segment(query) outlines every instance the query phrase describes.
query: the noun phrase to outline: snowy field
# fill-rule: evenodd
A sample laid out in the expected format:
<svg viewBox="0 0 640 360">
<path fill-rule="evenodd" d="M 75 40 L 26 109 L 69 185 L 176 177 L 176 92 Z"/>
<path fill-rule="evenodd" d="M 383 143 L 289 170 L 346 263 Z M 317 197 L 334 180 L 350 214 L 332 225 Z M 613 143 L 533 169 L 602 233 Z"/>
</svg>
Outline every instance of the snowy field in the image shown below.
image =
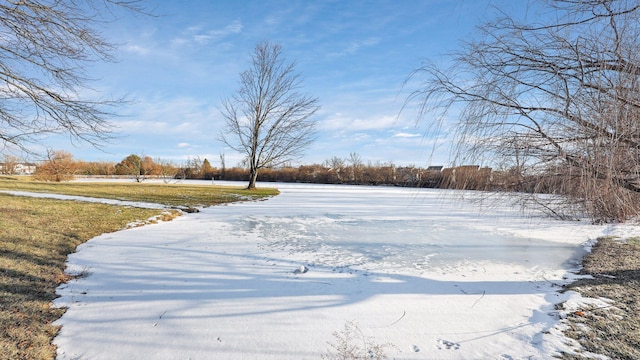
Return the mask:
<svg viewBox="0 0 640 360">
<path fill-rule="evenodd" d="M 578 266 L 586 245 L 597 236 L 620 232 L 630 236 L 633 227 L 616 228 L 550 220 L 536 214 L 523 215 L 520 209 L 479 200 L 481 194 L 397 188 L 288 184 L 276 184 L 282 194 L 268 200 L 213 207 L 168 222 L 102 235 L 80 246 L 69 258 L 69 271 L 86 275 L 59 287 L 56 305 L 70 307 L 58 323 L 63 328 L 54 342 L 58 347 L 58 359 L 318 359 L 333 352 L 330 345 L 339 342 L 333 334 L 351 322 L 358 326 L 353 343 L 360 346 L 365 342 L 389 345 L 385 354 L 394 359 L 546 359 L 568 346 L 557 330 L 559 315 L 553 305 L 572 296 L 557 292 Z"/>
</svg>

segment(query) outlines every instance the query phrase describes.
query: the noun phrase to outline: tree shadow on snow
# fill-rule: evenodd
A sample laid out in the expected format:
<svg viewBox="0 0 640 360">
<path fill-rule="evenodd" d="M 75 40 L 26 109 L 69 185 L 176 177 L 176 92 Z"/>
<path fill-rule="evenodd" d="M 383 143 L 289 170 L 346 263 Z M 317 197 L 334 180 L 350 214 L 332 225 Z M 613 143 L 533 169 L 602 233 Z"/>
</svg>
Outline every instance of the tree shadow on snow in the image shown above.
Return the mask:
<svg viewBox="0 0 640 360">
<path fill-rule="evenodd" d="M 467 295 L 475 299 L 485 296 L 498 295 L 541 294 L 550 292 L 555 285 L 548 281 L 443 281 L 417 276 L 354 269 L 350 265 L 329 266 L 304 263 L 263 255 L 239 254 L 208 250 L 178 249 L 172 248 L 165 261 L 160 261 L 151 257 L 147 260 L 138 258 L 135 262 L 128 261 L 93 264 L 89 276 L 74 280 L 59 288 L 60 304 L 79 302 L 99 303 L 181 301 L 191 304 L 215 305 L 221 303 L 237 303 L 245 301 L 264 302 L 270 305 L 237 307 L 224 313 L 213 311 L 206 317 L 232 317 L 335 307 L 359 303 L 379 295 Z M 307 271 L 302 273 L 299 269 L 304 265 Z M 155 249 L 148 246 L 150 252 Z"/>
</svg>

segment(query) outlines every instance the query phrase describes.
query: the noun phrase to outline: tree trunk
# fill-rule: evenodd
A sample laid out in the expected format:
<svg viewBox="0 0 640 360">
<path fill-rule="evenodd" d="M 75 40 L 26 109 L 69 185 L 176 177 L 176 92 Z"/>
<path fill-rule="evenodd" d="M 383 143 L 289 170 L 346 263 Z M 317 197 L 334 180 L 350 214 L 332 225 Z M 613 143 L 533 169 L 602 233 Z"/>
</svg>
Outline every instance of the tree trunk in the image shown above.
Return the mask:
<svg viewBox="0 0 640 360">
<path fill-rule="evenodd" d="M 258 173 L 258 169 L 252 166 L 250 170 L 249 179 L 249 183 L 247 187 L 248 190 L 251 190 L 256 188 L 256 184 Z"/>
</svg>

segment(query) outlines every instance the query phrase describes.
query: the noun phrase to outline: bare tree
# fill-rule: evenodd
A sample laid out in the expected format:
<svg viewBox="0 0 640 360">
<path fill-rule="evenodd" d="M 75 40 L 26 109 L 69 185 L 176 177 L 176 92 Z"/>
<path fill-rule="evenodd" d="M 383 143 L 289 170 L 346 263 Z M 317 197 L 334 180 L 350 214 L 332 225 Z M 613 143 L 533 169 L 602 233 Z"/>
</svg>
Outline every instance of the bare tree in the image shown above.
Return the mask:
<svg viewBox="0 0 640 360">
<path fill-rule="evenodd" d="M 351 179 L 355 184 L 361 183 L 364 170 L 364 163 L 360 155 L 354 152 L 351 152 L 348 161 L 351 165 Z"/>
<path fill-rule="evenodd" d="M 247 189 L 254 189 L 259 170 L 265 167 L 277 166 L 302 156 L 305 148 L 315 139 L 315 121 L 311 118 L 319 108 L 318 99 L 300 93 L 301 81 L 294 68 L 295 64 L 285 62 L 282 46 L 264 41 L 257 44 L 253 53 L 251 67 L 240 74 L 240 87 L 232 97 L 223 100 L 221 112 L 226 121 L 225 131 L 220 136 L 222 141 L 231 148 L 246 155 L 250 174 Z"/>
<path fill-rule="evenodd" d="M 200 177 L 201 175 L 202 165 L 203 161 L 201 160 L 200 156 L 196 156 L 192 158 L 190 156 L 185 162 L 185 168 L 186 178 L 191 179 L 196 179 Z"/>
<path fill-rule="evenodd" d="M 7 175 L 11 175 L 15 174 L 17 166 L 20 160 L 18 157 L 12 155 L 6 154 L 4 156 L 4 161 L 0 167 L 0 173 L 3 174 Z"/>
<path fill-rule="evenodd" d="M 528 16 L 542 23 L 522 23 L 510 16 L 503 16 L 480 27 L 478 37 L 465 43 L 450 68 L 443 68 L 427 62 L 410 76 L 410 81 L 418 80 L 422 82 L 410 96 L 408 101 L 418 100 L 421 118 L 440 118 L 448 111 L 461 109 L 457 126 L 457 159 L 471 158 L 476 160 L 510 158 L 521 168 L 526 164 L 528 173 L 533 174 L 538 186 L 562 195 L 562 201 L 548 208 L 560 215 L 557 205 L 571 209 L 582 208 L 596 221 L 624 220 L 637 215 L 640 209 L 640 13 L 640 4 L 635 0 L 548 0 L 543 3 L 540 16 Z M 436 127 L 442 126 L 442 120 L 431 123 Z"/>
<path fill-rule="evenodd" d="M 224 180 L 225 178 L 226 167 L 225 156 L 224 152 L 221 152 L 219 155 L 221 166 L 221 179 Z"/>
<path fill-rule="evenodd" d="M 70 180 L 74 177 L 77 167 L 76 163 L 73 159 L 73 154 L 60 150 L 47 149 L 47 160 L 42 163 L 37 169 L 34 178 L 38 180 L 60 182 Z"/>
<path fill-rule="evenodd" d="M 67 133 L 75 140 L 85 141 L 97 146 L 112 137 L 107 119 L 112 115 L 111 107 L 122 104 L 122 99 L 113 100 L 85 98 L 90 80 L 85 66 L 96 61 L 112 60 L 114 45 L 104 39 L 97 30 L 98 23 L 110 20 L 106 14 L 113 14 L 114 8 L 122 7 L 137 11 L 136 1 L 103 0 L 55 1 L 26 0 L 1 2 L 0 7 L 0 104 L 0 146 L 29 152 L 28 145 L 42 140 L 45 135 L 56 133 Z"/>
<path fill-rule="evenodd" d="M 164 183 L 169 183 L 176 178 L 176 176 L 179 170 L 177 166 L 170 161 L 165 159 L 157 158 L 155 161 L 155 163 L 159 173 L 159 175 L 162 179 Z"/>
<path fill-rule="evenodd" d="M 335 181 L 336 182 L 341 183 L 343 179 L 342 178 L 342 171 L 344 170 L 345 166 L 345 160 L 339 157 L 335 156 L 333 156 L 333 157 L 326 161 L 324 165 L 329 168 L 329 170 L 332 174 Z"/>
<path fill-rule="evenodd" d="M 132 177 L 136 182 L 142 182 L 148 178 L 154 167 L 153 159 L 147 156 L 143 155 L 131 154 L 128 156 L 119 163 L 115 165 L 115 170 L 117 175 L 128 175 Z"/>
</svg>

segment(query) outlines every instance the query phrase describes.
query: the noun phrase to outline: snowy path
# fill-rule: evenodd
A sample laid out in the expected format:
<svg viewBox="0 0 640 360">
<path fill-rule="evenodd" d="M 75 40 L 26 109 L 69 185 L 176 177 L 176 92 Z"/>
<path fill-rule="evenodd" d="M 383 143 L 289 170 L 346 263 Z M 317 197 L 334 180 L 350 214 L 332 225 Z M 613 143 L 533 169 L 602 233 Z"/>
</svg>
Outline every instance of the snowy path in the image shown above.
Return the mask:
<svg viewBox="0 0 640 360">
<path fill-rule="evenodd" d="M 164 223 L 103 235 L 84 244 L 69 259 L 69 270 L 89 275 L 59 287 L 57 305 L 70 308 L 58 322 L 63 327 L 55 342 L 61 359 L 318 359 L 330 350 L 329 342 L 337 342 L 332 333 L 343 329 L 345 322 L 355 321 L 363 335 L 378 343 L 392 343 L 386 354 L 395 359 L 547 359 L 562 345 L 562 339 L 546 332 L 556 324 L 552 305 L 562 299 L 556 286 L 583 253 L 583 243 L 604 233 L 606 227 L 528 218 L 510 207 L 484 209 L 477 203 L 448 196 L 446 192 L 411 189 L 279 184 L 282 195 L 263 201 L 214 207 Z M 309 268 L 307 273 L 294 273 L 301 265 Z"/>
<path fill-rule="evenodd" d="M 156 203 L 141 202 L 112 199 L 101 198 L 69 195 L 35 192 L 22 191 L 0 190 L 0 193 L 3 193 L 16 196 L 21 196 L 39 198 L 43 198 L 63 200 L 67 200 L 87 202 L 109 204 L 109 205 L 126 206 L 141 208 L 156 209 L 166 209 L 168 206 Z"/>
</svg>

